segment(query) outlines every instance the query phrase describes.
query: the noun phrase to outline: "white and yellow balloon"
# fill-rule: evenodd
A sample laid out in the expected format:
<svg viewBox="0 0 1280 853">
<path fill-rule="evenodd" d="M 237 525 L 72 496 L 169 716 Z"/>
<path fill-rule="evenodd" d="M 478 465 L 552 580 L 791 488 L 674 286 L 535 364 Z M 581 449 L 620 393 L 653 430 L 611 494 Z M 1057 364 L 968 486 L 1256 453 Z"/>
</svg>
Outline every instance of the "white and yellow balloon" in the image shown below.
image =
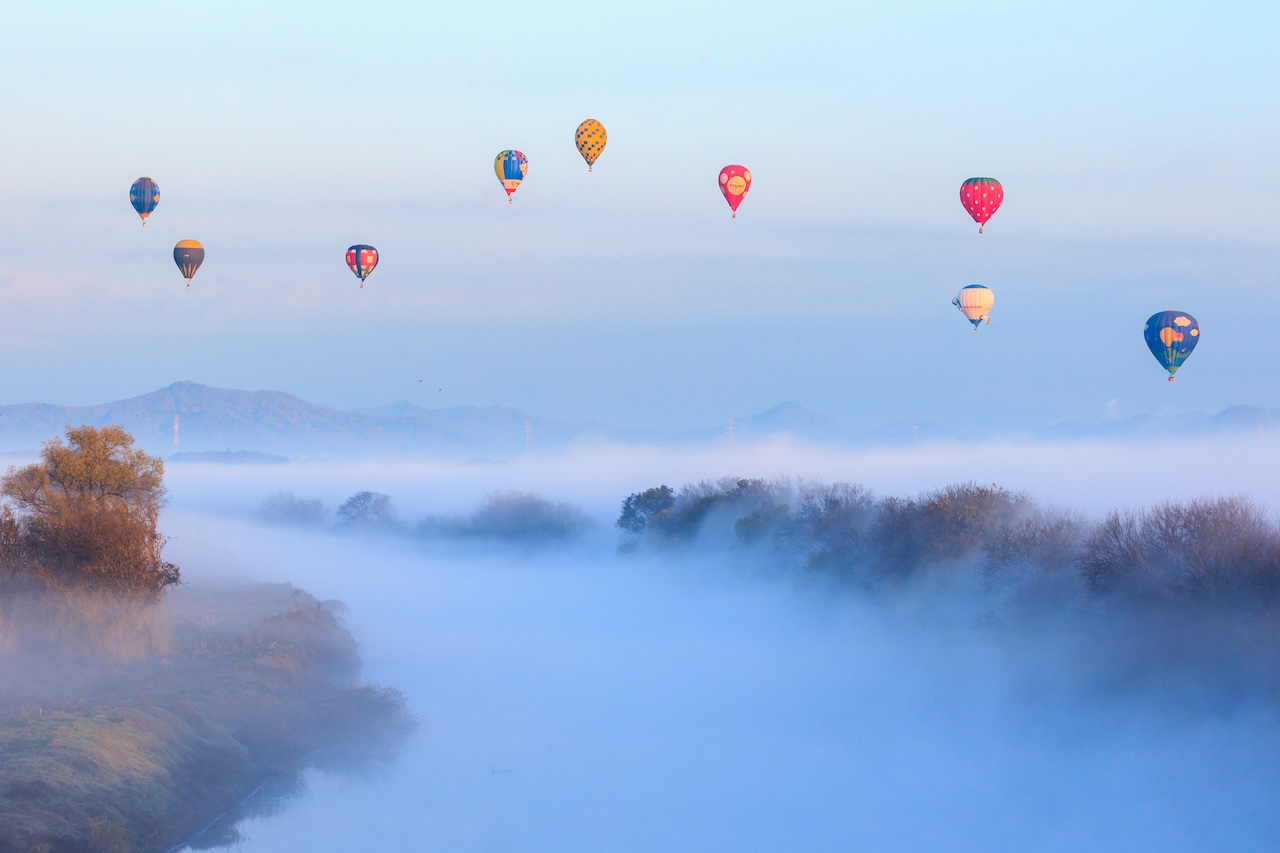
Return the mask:
<svg viewBox="0 0 1280 853">
<path fill-rule="evenodd" d="M 988 288 L 979 284 L 971 284 L 961 289 L 959 295 L 951 301 L 958 309 L 974 326 L 973 330 L 976 335 L 979 325 L 984 321 L 989 324 L 990 320 L 989 313 L 994 303 L 994 293 Z"/>
</svg>

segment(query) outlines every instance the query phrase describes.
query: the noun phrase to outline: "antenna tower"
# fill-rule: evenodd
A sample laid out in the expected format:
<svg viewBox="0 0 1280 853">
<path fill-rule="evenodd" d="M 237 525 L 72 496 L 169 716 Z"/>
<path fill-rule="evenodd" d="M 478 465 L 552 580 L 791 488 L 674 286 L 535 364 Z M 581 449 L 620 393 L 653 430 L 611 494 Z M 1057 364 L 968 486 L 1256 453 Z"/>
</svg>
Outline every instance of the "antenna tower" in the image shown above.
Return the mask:
<svg viewBox="0 0 1280 853">
<path fill-rule="evenodd" d="M 726 430 L 728 444 L 731 448 L 734 443 L 735 427 L 736 429 L 735 421 L 732 417 L 727 421 Z"/>
<path fill-rule="evenodd" d="M 526 421 L 524 424 L 524 439 L 526 452 L 531 448 L 532 425 L 530 421 Z"/>
</svg>

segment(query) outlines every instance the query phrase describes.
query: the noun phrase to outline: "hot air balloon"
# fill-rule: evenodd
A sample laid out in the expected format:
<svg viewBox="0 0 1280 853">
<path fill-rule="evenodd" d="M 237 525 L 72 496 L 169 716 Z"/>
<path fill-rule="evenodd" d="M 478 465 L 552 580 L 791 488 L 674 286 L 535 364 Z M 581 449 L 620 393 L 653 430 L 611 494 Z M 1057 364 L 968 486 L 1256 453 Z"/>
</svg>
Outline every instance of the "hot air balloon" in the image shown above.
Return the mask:
<svg viewBox="0 0 1280 853">
<path fill-rule="evenodd" d="M 204 260 L 205 252 L 202 244 L 194 240 L 181 240 L 174 246 L 174 259 L 182 274 L 187 280 L 189 288 L 192 279 Z"/>
<path fill-rule="evenodd" d="M 1004 198 L 1003 188 L 997 179 L 985 177 L 976 177 L 963 181 L 960 190 L 960 200 L 973 219 L 980 224 L 979 233 L 983 233 L 983 227 L 999 208 Z"/>
<path fill-rule="evenodd" d="M 378 264 L 379 256 L 378 252 L 374 247 L 364 244 L 358 244 L 350 247 L 346 253 L 346 262 L 354 274 L 360 279 L 362 289 L 364 280 L 371 274 Z"/>
<path fill-rule="evenodd" d="M 984 321 L 989 324 L 990 320 L 989 313 L 994 303 L 994 293 L 988 288 L 979 284 L 971 284 L 961 289 L 959 295 L 951 301 L 958 309 L 974 326 L 973 333 L 977 333 L 979 325 Z"/>
<path fill-rule="evenodd" d="M 1169 381 L 1174 381 L 1174 375 L 1196 346 L 1200 336 L 1200 329 L 1197 321 L 1188 313 L 1176 311 L 1163 311 L 1153 315 L 1148 319 L 1144 332 L 1145 341 L 1153 355 L 1170 374 Z"/>
<path fill-rule="evenodd" d="M 145 228 L 147 218 L 154 210 L 158 204 L 160 197 L 158 186 L 151 178 L 144 176 L 132 183 L 130 190 L 130 200 L 133 207 L 140 217 Z"/>
<path fill-rule="evenodd" d="M 584 121 L 579 125 L 575 134 L 575 143 L 581 155 L 587 163 L 591 172 L 594 163 L 603 152 L 607 141 L 607 134 L 603 125 L 597 120 L 592 118 Z"/>
<path fill-rule="evenodd" d="M 750 188 L 752 179 L 749 170 L 740 165 L 730 165 L 723 168 L 719 174 L 719 186 L 733 213 L 733 218 L 736 218 L 736 212 L 743 199 Z"/>
<path fill-rule="evenodd" d="M 495 173 L 503 185 L 511 203 L 511 197 L 527 174 L 528 170 L 528 161 L 524 154 L 517 150 L 504 150 L 497 155 L 494 162 Z"/>
</svg>

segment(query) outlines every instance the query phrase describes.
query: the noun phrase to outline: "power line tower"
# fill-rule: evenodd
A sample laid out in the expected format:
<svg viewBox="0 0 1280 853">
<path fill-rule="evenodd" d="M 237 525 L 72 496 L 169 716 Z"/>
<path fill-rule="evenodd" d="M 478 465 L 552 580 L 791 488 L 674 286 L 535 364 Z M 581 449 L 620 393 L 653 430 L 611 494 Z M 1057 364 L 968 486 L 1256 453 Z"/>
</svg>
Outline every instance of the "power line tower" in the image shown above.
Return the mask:
<svg viewBox="0 0 1280 853">
<path fill-rule="evenodd" d="M 179 415 L 175 414 L 173 425 L 173 450 L 175 454 L 179 451 Z"/>
<path fill-rule="evenodd" d="M 736 426 L 734 418 L 730 418 L 727 422 L 726 427 L 726 432 L 728 444 L 731 448 L 734 444 L 734 439 Z"/>
</svg>

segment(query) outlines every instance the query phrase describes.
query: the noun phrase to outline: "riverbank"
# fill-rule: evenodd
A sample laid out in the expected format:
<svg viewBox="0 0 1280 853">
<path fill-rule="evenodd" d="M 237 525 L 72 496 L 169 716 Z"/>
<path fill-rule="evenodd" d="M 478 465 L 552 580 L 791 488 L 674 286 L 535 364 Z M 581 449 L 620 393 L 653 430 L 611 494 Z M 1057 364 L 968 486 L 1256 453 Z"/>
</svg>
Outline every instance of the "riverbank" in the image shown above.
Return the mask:
<svg viewBox="0 0 1280 853">
<path fill-rule="evenodd" d="M 170 597 L 173 650 L 162 659 L 118 665 L 50 656 L 0 656 L 0 849 L 7 851 L 142 851 L 170 849 L 231 812 L 263 783 L 285 787 L 316 751 L 366 764 L 393 756 L 412 725 L 399 692 L 359 684 L 360 663 L 354 639 L 340 622 L 341 604 L 319 601 L 287 584 L 216 590 L 183 589 Z"/>
</svg>

